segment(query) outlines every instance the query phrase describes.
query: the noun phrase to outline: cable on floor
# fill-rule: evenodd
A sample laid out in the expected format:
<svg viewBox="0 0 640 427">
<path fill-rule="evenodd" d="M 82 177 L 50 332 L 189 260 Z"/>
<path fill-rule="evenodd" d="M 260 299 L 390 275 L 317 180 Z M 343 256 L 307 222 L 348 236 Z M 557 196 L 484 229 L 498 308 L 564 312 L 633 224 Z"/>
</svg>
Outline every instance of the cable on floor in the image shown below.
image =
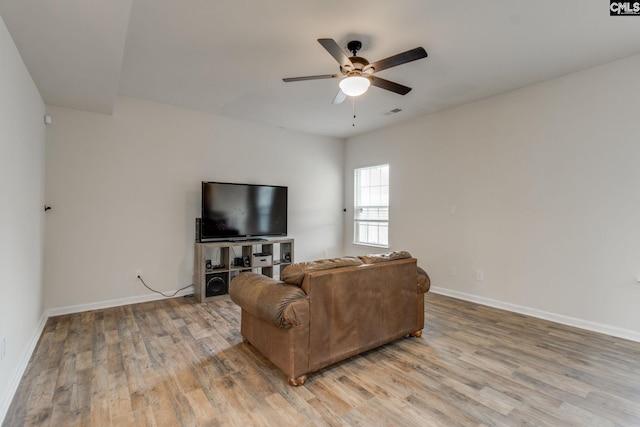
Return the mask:
<svg viewBox="0 0 640 427">
<path fill-rule="evenodd" d="M 151 291 L 159 294 L 163 296 L 163 297 L 170 298 L 175 296 L 179 292 L 192 286 L 193 285 L 188 285 L 180 289 L 176 290 L 173 294 L 169 295 L 166 295 L 162 292 L 153 289 L 146 284 L 140 275 L 137 276 L 137 277 L 145 287 Z"/>
</svg>

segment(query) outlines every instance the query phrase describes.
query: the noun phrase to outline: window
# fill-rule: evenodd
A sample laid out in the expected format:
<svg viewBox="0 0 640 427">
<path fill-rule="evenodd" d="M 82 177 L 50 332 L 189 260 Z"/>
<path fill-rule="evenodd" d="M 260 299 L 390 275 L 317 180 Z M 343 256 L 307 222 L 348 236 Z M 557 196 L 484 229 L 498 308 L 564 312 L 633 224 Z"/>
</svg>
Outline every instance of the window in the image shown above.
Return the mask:
<svg viewBox="0 0 640 427">
<path fill-rule="evenodd" d="M 374 246 L 389 247 L 388 231 L 389 225 L 389 164 L 355 169 L 354 179 L 355 187 L 354 234 L 354 243 Z"/>
</svg>

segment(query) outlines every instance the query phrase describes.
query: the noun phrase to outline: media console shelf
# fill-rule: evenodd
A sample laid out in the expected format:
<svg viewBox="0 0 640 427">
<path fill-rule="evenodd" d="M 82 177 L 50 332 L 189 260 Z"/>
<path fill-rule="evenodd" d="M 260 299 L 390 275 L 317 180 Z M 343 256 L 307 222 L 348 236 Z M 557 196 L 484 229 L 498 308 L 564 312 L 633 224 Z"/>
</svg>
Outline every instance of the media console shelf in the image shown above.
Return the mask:
<svg viewBox="0 0 640 427">
<path fill-rule="evenodd" d="M 221 295 L 227 294 L 230 281 L 240 272 L 251 271 L 275 278 L 279 278 L 281 271 L 294 261 L 294 239 L 283 238 L 254 241 L 195 242 L 193 282 L 195 299 L 200 303 Z"/>
</svg>

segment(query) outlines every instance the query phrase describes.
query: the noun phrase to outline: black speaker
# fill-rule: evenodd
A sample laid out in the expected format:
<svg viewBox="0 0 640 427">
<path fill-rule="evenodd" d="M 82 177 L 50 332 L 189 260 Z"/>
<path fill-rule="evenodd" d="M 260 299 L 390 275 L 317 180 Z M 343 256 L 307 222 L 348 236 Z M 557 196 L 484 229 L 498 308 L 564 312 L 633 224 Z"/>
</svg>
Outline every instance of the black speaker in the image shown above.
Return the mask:
<svg viewBox="0 0 640 427">
<path fill-rule="evenodd" d="M 211 272 L 213 269 L 213 265 L 211 261 L 212 260 L 206 260 L 205 264 L 205 268 L 206 272 Z"/>
<path fill-rule="evenodd" d="M 285 253 L 284 256 L 284 261 L 287 262 L 291 262 L 291 254 L 289 253 Z"/>
<path fill-rule="evenodd" d="M 249 256 L 244 256 L 243 259 L 244 267 L 250 267 L 251 265 L 251 261 Z"/>
<path fill-rule="evenodd" d="M 214 296 L 223 295 L 228 292 L 227 287 L 227 274 L 223 273 L 216 273 L 212 274 L 206 274 L 206 297 L 210 297 Z"/>
</svg>

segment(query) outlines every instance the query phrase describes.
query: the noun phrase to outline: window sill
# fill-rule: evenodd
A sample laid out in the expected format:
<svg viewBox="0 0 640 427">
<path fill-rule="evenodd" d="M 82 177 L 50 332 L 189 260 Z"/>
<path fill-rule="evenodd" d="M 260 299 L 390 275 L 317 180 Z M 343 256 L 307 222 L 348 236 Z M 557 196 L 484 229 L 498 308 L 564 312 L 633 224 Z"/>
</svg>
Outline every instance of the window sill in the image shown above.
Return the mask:
<svg viewBox="0 0 640 427">
<path fill-rule="evenodd" d="M 353 245 L 356 246 L 369 247 L 385 249 L 389 249 L 391 247 L 388 245 L 381 245 L 369 243 L 356 242 L 352 242 Z"/>
</svg>

